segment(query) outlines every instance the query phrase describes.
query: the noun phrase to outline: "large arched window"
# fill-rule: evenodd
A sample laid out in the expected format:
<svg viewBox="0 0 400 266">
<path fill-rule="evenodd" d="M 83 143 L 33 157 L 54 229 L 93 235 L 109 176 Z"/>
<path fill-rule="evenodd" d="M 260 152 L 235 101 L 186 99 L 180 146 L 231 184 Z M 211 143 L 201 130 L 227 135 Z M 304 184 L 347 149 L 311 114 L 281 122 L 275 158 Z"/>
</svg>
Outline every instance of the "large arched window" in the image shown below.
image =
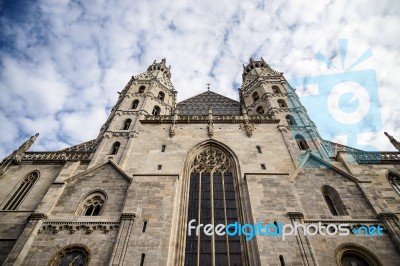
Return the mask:
<svg viewBox="0 0 400 266">
<path fill-rule="evenodd" d="M 158 95 L 158 99 L 161 99 L 159 100 L 164 101 L 165 95 L 164 93 L 160 91 Z"/>
<path fill-rule="evenodd" d="M 78 208 L 77 213 L 78 215 L 87 216 L 100 216 L 104 209 L 105 204 L 106 200 L 106 197 L 104 193 L 100 191 L 94 191 L 84 198 Z"/>
<path fill-rule="evenodd" d="M 139 102 L 139 100 L 135 99 L 132 104 L 132 109 L 137 109 Z"/>
<path fill-rule="evenodd" d="M 69 245 L 65 247 L 61 250 L 57 252 L 49 262 L 49 266 L 60 266 L 75 265 L 84 266 L 89 265 L 90 256 L 90 252 L 88 248 L 85 246 L 81 244 L 72 244 L 74 245 Z"/>
<path fill-rule="evenodd" d="M 259 96 L 257 92 L 254 92 L 252 95 L 253 101 L 257 101 L 259 98 Z"/>
<path fill-rule="evenodd" d="M 387 177 L 388 181 L 392 186 L 395 191 L 400 195 L 400 176 L 394 173 L 389 171 Z"/>
<path fill-rule="evenodd" d="M 158 116 L 159 114 L 160 116 L 160 111 L 161 111 L 159 106 L 155 105 L 157 106 L 154 106 L 152 113 L 152 115 Z"/>
<path fill-rule="evenodd" d="M 212 146 L 208 146 L 198 153 L 191 166 L 191 171 L 189 185 L 188 223 L 193 220 L 196 222 L 190 224 L 195 227 L 199 224 L 214 224 L 214 226 L 221 224 L 227 225 L 228 224 L 238 222 L 238 204 L 235 191 L 235 187 L 233 163 L 224 152 Z M 243 265 L 243 259 L 241 251 L 241 241 L 239 236 L 217 235 L 207 236 L 202 229 L 197 237 L 193 230 L 190 236 L 188 232 L 186 237 L 185 258 L 185 265 Z"/>
<path fill-rule="evenodd" d="M 332 215 L 336 216 L 341 215 L 348 215 L 348 213 L 345 206 L 342 201 L 339 194 L 338 193 L 333 187 L 326 185 L 325 185 L 321 187 L 321 191 L 325 201 Z"/>
<path fill-rule="evenodd" d="M 12 195 L 3 207 L 3 210 L 17 210 L 20 205 L 31 189 L 39 177 L 39 172 L 35 171 L 32 172 L 26 175 L 18 187 L 12 194 Z"/>
<path fill-rule="evenodd" d="M 295 137 L 297 143 L 299 148 L 301 149 L 299 150 L 309 150 L 309 146 L 308 146 L 307 142 L 302 135 L 297 134 Z"/>
</svg>

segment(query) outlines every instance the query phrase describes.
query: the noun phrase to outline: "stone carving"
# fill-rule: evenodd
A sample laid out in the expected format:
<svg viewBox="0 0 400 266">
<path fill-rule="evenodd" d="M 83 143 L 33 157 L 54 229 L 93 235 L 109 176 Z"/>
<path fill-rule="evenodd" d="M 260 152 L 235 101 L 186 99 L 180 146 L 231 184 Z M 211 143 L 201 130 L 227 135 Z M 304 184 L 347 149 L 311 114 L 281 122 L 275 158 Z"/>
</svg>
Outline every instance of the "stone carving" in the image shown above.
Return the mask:
<svg viewBox="0 0 400 266">
<path fill-rule="evenodd" d="M 90 234 L 94 232 L 101 232 L 106 234 L 113 230 L 118 230 L 119 226 L 119 223 L 111 223 L 107 222 L 103 223 L 99 222 L 75 222 L 77 223 L 71 222 L 46 222 L 39 231 L 39 233 L 46 233 L 57 234 L 61 232 L 65 232 L 69 234 L 74 234 L 78 232 L 85 234 Z"/>
<path fill-rule="evenodd" d="M 17 150 L 13 151 L 13 153 L 4 159 L 0 164 L 0 176 L 2 176 L 8 169 L 11 163 L 16 162 L 14 163 L 20 164 L 24 156 L 24 153 L 27 152 L 39 135 L 39 133 L 36 133 L 36 134 L 32 136 L 20 146 Z"/>
<path fill-rule="evenodd" d="M 393 146 L 399 151 L 400 151 L 400 142 L 397 141 L 394 137 L 390 135 L 386 132 L 383 133 L 389 138 L 389 139 Z"/>
<path fill-rule="evenodd" d="M 195 159 L 192 166 L 192 173 L 199 172 L 219 173 L 226 172 L 231 172 L 231 163 L 223 152 L 210 146 L 198 154 Z"/>
</svg>

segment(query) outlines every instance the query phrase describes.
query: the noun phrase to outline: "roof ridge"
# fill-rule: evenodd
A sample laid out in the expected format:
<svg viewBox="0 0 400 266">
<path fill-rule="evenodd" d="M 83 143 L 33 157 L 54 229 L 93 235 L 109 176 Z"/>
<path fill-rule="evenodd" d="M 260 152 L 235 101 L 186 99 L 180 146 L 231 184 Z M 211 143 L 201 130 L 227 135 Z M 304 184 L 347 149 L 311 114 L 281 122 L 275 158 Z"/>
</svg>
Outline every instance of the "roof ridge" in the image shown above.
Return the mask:
<svg viewBox="0 0 400 266">
<path fill-rule="evenodd" d="M 229 100 L 233 101 L 237 103 L 238 103 L 240 102 L 235 100 L 231 98 L 230 98 L 218 93 L 211 91 L 205 91 L 205 92 L 197 94 L 184 100 L 177 103 L 178 104 L 185 102 L 191 99 L 207 93 L 212 93 L 222 97 Z"/>
</svg>

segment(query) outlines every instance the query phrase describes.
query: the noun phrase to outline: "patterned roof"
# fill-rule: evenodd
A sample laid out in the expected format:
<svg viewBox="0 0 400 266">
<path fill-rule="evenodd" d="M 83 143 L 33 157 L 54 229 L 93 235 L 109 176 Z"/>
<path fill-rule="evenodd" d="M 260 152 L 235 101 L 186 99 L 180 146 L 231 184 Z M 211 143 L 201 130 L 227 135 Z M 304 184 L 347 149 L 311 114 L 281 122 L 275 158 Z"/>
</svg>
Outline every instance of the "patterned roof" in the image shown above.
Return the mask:
<svg viewBox="0 0 400 266">
<path fill-rule="evenodd" d="M 236 101 L 216 93 L 209 91 L 205 92 L 185 100 L 177 104 L 178 110 L 180 115 L 207 115 L 210 107 L 213 115 L 241 115 L 240 110 L 240 103 Z"/>
<path fill-rule="evenodd" d="M 95 142 L 95 139 L 80 144 L 69 147 L 62 150 L 60 151 L 69 152 L 86 152 L 91 151 L 92 147 Z"/>
</svg>

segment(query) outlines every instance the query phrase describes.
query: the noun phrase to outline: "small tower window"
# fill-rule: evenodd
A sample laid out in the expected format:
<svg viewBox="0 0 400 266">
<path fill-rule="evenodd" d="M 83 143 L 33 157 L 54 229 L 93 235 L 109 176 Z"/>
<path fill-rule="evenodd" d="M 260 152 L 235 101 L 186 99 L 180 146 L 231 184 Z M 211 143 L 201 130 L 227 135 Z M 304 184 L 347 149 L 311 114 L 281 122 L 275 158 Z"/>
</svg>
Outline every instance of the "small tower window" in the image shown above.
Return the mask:
<svg viewBox="0 0 400 266">
<path fill-rule="evenodd" d="M 142 253 L 141 256 L 140 266 L 144 266 L 145 257 L 145 253 Z"/>
<path fill-rule="evenodd" d="M 281 99 L 279 99 L 278 102 L 279 107 L 287 107 L 287 105 L 285 101 Z"/>
<path fill-rule="evenodd" d="M 139 89 L 139 93 L 144 93 L 145 90 L 145 86 L 140 86 Z"/>
<path fill-rule="evenodd" d="M 258 145 L 256 147 L 258 153 L 262 153 L 261 147 Z"/>
<path fill-rule="evenodd" d="M 273 93 L 281 93 L 281 92 L 278 86 L 274 85 L 275 86 L 272 86 Z"/>
<path fill-rule="evenodd" d="M 284 258 L 281 254 L 279 257 L 280 261 L 280 265 L 283 266 L 285 266 L 285 263 Z"/>
<path fill-rule="evenodd" d="M 291 115 L 288 115 L 285 117 L 288 124 L 289 125 L 297 125 L 296 121 L 295 120 Z"/>
<path fill-rule="evenodd" d="M 167 145 L 162 145 L 161 152 L 165 152 L 166 146 Z"/>
<path fill-rule="evenodd" d="M 125 121 L 122 129 L 124 130 L 128 130 L 131 124 L 132 120 L 130 119 L 126 119 Z"/>
<path fill-rule="evenodd" d="M 81 215 L 86 216 L 100 216 L 101 213 L 105 204 L 105 200 L 106 198 L 104 194 L 104 193 L 98 191 L 93 193 L 92 193 L 88 196 L 82 201 L 83 203 L 81 207 L 80 207 L 78 211 Z"/>
<path fill-rule="evenodd" d="M 257 92 L 254 92 L 252 95 L 253 101 L 257 101 L 259 98 L 259 96 Z"/>
<path fill-rule="evenodd" d="M 298 135 L 295 136 L 296 141 L 301 151 L 302 150 L 309 150 L 309 147 L 306 141 L 303 136 L 302 136 L 298 134 Z"/>
<path fill-rule="evenodd" d="M 139 103 L 139 99 L 138 101 L 137 99 L 133 101 L 132 105 L 132 109 L 137 109 Z"/>
<path fill-rule="evenodd" d="M 120 142 L 115 142 L 112 147 L 110 154 L 112 155 L 116 155 L 117 154 L 120 147 Z"/>
<path fill-rule="evenodd" d="M 257 114 L 263 115 L 264 114 L 264 110 L 262 106 L 258 106 L 256 110 Z"/>
<path fill-rule="evenodd" d="M 155 105 L 157 106 L 154 106 L 152 113 L 152 115 L 158 116 L 159 114 L 160 116 L 160 111 L 161 111 L 159 106 Z"/>
<path fill-rule="evenodd" d="M 159 100 L 164 101 L 165 95 L 164 93 L 160 91 L 158 95 L 158 99 L 161 99 Z"/>
<path fill-rule="evenodd" d="M 266 166 L 263 162 L 262 164 L 260 164 L 262 170 L 266 170 Z"/>
<path fill-rule="evenodd" d="M 17 190 L 13 193 L 12 197 L 8 200 L 6 204 L 4 205 L 3 210 L 17 210 L 17 209 L 32 188 L 35 183 L 39 177 L 39 172 L 35 171 L 34 171 L 25 176 L 25 177 L 19 186 Z"/>
</svg>

